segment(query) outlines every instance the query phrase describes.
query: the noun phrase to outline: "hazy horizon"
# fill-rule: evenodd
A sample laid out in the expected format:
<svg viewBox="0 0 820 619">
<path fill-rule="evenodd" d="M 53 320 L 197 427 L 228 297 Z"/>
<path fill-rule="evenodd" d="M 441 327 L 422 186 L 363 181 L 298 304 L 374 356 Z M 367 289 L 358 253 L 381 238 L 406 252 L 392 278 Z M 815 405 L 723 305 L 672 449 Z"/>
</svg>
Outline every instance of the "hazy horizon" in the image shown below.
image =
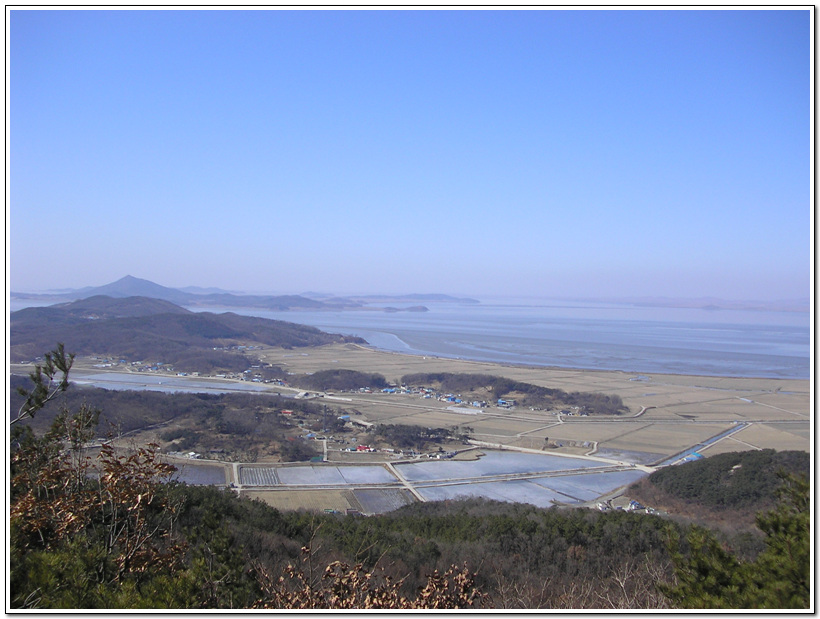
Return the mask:
<svg viewBox="0 0 820 619">
<path fill-rule="evenodd" d="M 596 298 L 652 297 L 762 301 L 805 299 L 811 294 L 811 10 L 749 10 L 308 11 L 290 10 L 7 10 L 9 41 L 7 290 L 26 292 L 101 286 L 128 274 L 169 287 L 214 287 L 252 293 L 410 294 L 433 293 L 475 297 Z"/>
<path fill-rule="evenodd" d="M 563 301 L 616 302 L 620 300 L 627 302 L 645 300 L 690 301 L 702 301 L 717 300 L 733 303 L 761 303 L 775 305 L 779 302 L 784 303 L 801 303 L 809 300 L 810 296 L 774 299 L 733 298 L 714 296 L 706 296 L 676 297 L 660 295 L 584 296 L 565 296 L 530 294 L 451 294 L 446 292 L 426 290 L 408 290 L 391 293 L 374 290 L 313 290 L 279 289 L 256 289 L 246 290 L 216 286 L 206 286 L 183 285 L 166 287 L 182 290 L 197 288 L 204 290 L 214 290 L 240 295 L 290 295 L 343 298 L 348 297 L 397 297 L 415 295 L 446 295 L 457 298 L 470 298 L 483 301 L 554 301 L 559 302 Z M 33 289 L 28 290 L 13 288 L 10 292 L 21 294 L 59 295 L 110 284 L 115 282 L 105 282 L 77 288 Z M 162 282 L 136 277 L 159 285 L 166 286 Z"/>
</svg>

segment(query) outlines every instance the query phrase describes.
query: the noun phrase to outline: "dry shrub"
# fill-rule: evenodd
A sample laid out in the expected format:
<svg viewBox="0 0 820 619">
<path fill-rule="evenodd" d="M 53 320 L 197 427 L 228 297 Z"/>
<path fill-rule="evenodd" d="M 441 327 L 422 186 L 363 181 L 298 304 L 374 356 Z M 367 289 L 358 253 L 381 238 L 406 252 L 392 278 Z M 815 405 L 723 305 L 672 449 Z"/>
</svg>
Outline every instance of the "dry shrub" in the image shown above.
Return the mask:
<svg viewBox="0 0 820 619">
<path fill-rule="evenodd" d="M 380 568 L 366 571 L 361 563 L 352 566 L 341 561 L 334 561 L 327 566 L 319 579 L 313 579 L 310 563 L 311 551 L 307 548 L 302 548 L 306 567 L 300 570 L 289 564 L 277 579 L 262 566 L 258 565 L 254 568 L 264 596 L 254 604 L 254 608 L 269 609 L 456 609 L 481 608 L 487 600 L 487 596 L 476 589 L 475 576 L 466 566 L 458 567 L 453 565 L 443 573 L 436 571 L 428 575 L 426 585 L 420 588 L 415 599 L 409 599 L 398 592 L 404 579 L 395 581 Z"/>
</svg>

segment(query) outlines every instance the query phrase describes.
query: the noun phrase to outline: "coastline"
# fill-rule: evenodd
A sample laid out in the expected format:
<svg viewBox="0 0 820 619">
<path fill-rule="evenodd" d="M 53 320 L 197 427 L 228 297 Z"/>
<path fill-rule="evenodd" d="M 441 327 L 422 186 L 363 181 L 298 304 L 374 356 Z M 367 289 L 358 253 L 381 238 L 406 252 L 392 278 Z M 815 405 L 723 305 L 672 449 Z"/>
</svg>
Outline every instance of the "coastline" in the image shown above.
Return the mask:
<svg viewBox="0 0 820 619">
<path fill-rule="evenodd" d="M 485 360 L 431 353 L 394 351 L 369 344 L 352 344 L 373 352 L 441 360 L 446 362 L 451 361 L 463 363 L 536 370 L 557 371 L 571 371 L 595 373 L 607 373 L 630 374 L 660 377 L 687 377 L 709 379 L 751 380 L 756 381 L 766 380 L 785 381 L 797 381 L 810 382 L 810 378 L 763 376 L 750 376 L 715 374 L 668 372 L 656 371 L 646 372 L 634 370 L 592 368 L 580 366 L 546 365 L 518 362 L 512 362 Z"/>
<path fill-rule="evenodd" d="M 549 374 L 580 373 L 586 375 L 628 375 L 633 378 L 646 377 L 653 381 L 663 379 L 677 384 L 695 381 L 701 383 L 697 387 L 719 389 L 723 387 L 710 386 L 706 383 L 717 383 L 732 382 L 734 391 L 740 383 L 748 383 L 748 391 L 759 391 L 762 383 L 774 382 L 779 384 L 793 382 L 808 389 L 812 380 L 808 378 L 788 378 L 760 376 L 755 377 L 715 375 L 708 374 L 663 372 L 642 372 L 638 371 L 532 364 L 497 361 L 488 361 L 458 357 L 410 352 L 402 352 L 384 349 L 372 345 L 348 344 L 343 346 L 353 347 L 380 355 L 388 355 L 400 358 L 406 357 L 410 359 L 438 364 L 465 366 L 464 371 L 472 367 L 479 369 L 505 368 L 515 374 L 522 370 L 536 374 L 545 373 Z M 416 364 L 408 360 L 408 365 Z M 378 368 L 370 371 L 379 372 Z M 505 371 L 500 375 L 507 376 Z M 483 371 L 479 373 L 494 373 Z"/>
<path fill-rule="evenodd" d="M 675 308 L 528 306 L 479 305 L 466 307 L 442 305 L 420 314 L 372 312 L 270 311 L 232 308 L 236 313 L 312 326 L 326 332 L 360 337 L 376 349 L 403 354 L 519 366 L 720 377 L 810 379 L 810 331 L 801 322 L 781 314 L 764 316 L 744 311 L 726 311 L 705 321 L 699 309 Z M 196 307 L 195 311 L 225 311 L 218 307 Z"/>
</svg>

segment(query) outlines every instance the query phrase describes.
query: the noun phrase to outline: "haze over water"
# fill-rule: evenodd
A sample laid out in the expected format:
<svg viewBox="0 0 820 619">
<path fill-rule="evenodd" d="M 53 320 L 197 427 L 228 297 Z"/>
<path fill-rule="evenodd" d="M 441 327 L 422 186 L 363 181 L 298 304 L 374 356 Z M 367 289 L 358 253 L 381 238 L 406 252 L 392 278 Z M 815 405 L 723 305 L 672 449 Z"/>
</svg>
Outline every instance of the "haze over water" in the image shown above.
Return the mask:
<svg viewBox="0 0 820 619">
<path fill-rule="evenodd" d="M 710 297 L 772 301 L 808 297 L 813 276 L 812 118 L 813 7 L 788 8 L 528 10 L 52 10 L 9 9 L 9 187 L 9 286 L 20 292 L 99 285 L 129 272 L 171 287 L 191 286 L 283 294 L 306 290 L 393 294 L 416 290 L 467 296 L 526 295 L 538 290 L 574 298 Z M 809 317 L 601 306 L 517 308 L 487 302 L 480 307 L 431 307 L 427 314 L 267 314 L 362 337 L 384 349 L 518 363 L 647 372 L 679 372 L 739 376 L 809 377 Z M 70 247 L 64 261 L 38 247 Z"/>
<path fill-rule="evenodd" d="M 538 304 L 495 300 L 478 305 L 428 304 L 429 312 L 340 311 L 336 312 L 232 310 L 239 313 L 311 325 L 330 332 L 361 336 L 372 346 L 389 351 L 505 363 L 629 372 L 809 379 L 810 338 L 808 313 L 642 307 L 605 303 L 555 301 Z"/>
</svg>

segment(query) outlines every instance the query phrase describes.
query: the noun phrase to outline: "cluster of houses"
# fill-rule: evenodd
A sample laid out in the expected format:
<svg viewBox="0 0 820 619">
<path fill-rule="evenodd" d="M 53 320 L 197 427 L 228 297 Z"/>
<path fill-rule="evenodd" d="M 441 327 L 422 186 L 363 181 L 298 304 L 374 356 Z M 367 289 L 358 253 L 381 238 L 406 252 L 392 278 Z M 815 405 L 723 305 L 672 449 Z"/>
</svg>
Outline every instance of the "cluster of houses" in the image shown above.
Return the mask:
<svg viewBox="0 0 820 619">
<path fill-rule="evenodd" d="M 257 350 L 262 349 L 262 346 L 253 346 L 237 345 L 232 346 L 222 347 L 213 347 L 213 350 L 223 351 L 236 350 L 240 351 L 253 350 Z"/>
<path fill-rule="evenodd" d="M 389 448 L 376 449 L 367 445 L 357 445 L 359 446 L 343 449 L 342 451 L 354 453 L 368 453 L 379 452 L 391 454 L 403 458 L 416 458 L 439 459 L 451 459 L 459 452 L 433 452 L 424 454 L 413 450 L 406 451 Z"/>
<path fill-rule="evenodd" d="M 613 506 L 612 500 L 610 499 L 598 503 L 597 508 L 601 511 L 639 511 L 643 510 L 648 514 L 656 514 L 659 512 L 651 507 L 644 506 L 639 502 L 635 500 L 631 500 L 627 505 L 617 505 Z"/>
<path fill-rule="evenodd" d="M 389 387 L 381 389 L 381 392 L 387 394 L 397 394 L 419 395 L 425 399 L 435 399 L 439 401 L 457 404 L 463 404 L 477 408 L 484 408 L 490 406 L 489 402 L 482 400 L 466 401 L 458 394 L 448 393 L 442 394 L 430 388 L 422 387 L 410 387 L 403 386 L 399 387 Z M 497 399 L 496 406 L 509 409 L 517 405 L 515 399 Z M 360 388 L 358 392 L 367 393 L 372 393 L 372 390 L 368 388 Z"/>
<path fill-rule="evenodd" d="M 368 453 L 378 451 L 374 448 L 366 445 L 359 445 L 355 447 L 350 447 L 343 450 L 349 452 Z"/>
<path fill-rule="evenodd" d="M 92 364 L 94 368 L 102 368 L 119 367 L 127 365 L 131 367 L 134 371 L 141 372 L 164 372 L 162 373 L 174 372 L 174 366 L 161 362 L 152 362 L 134 361 L 130 362 L 124 359 L 116 360 L 112 358 L 105 358 L 101 359 L 97 357 L 92 357 L 91 359 L 100 363 Z M 178 371 L 177 376 L 188 376 L 188 373 Z M 191 376 L 198 376 L 199 372 L 192 372 Z"/>
<path fill-rule="evenodd" d="M 98 368 L 107 368 L 127 364 L 128 362 L 122 359 L 118 360 L 118 361 L 112 358 L 107 358 L 101 359 L 97 357 L 92 357 L 91 359 L 100 362 L 93 364 L 93 367 Z"/>
<path fill-rule="evenodd" d="M 92 366 L 96 368 L 109 368 L 129 365 L 133 371 L 142 372 L 154 372 L 171 373 L 175 372 L 175 368 L 170 364 L 163 362 L 128 361 L 123 359 L 91 357 L 92 361 L 99 361 Z M 217 378 L 264 383 L 270 383 L 287 387 L 287 383 L 279 379 L 265 379 L 261 373 L 262 365 L 252 365 L 249 369 L 239 372 L 223 372 L 213 375 Z M 252 350 L 262 347 L 254 346 L 233 346 L 229 347 L 214 347 L 214 350 Z M 201 372 L 176 372 L 177 376 L 184 377 L 188 376 L 199 377 Z"/>
<path fill-rule="evenodd" d="M 119 367 L 129 365 L 133 371 L 142 372 L 158 372 L 167 373 L 176 371 L 172 365 L 161 362 L 152 362 L 134 361 L 130 362 L 123 359 L 115 360 L 110 358 L 102 359 L 92 357 L 93 360 L 101 361 L 92 365 L 96 368 L 102 368 Z M 176 376 L 189 376 L 188 372 L 177 372 Z M 190 376 L 199 376 L 199 372 L 191 372 Z"/>
<path fill-rule="evenodd" d="M 168 456 L 172 456 L 185 458 L 192 459 L 200 459 L 202 458 L 201 454 L 192 451 L 190 452 L 180 452 L 174 451 L 166 453 Z"/>
</svg>

